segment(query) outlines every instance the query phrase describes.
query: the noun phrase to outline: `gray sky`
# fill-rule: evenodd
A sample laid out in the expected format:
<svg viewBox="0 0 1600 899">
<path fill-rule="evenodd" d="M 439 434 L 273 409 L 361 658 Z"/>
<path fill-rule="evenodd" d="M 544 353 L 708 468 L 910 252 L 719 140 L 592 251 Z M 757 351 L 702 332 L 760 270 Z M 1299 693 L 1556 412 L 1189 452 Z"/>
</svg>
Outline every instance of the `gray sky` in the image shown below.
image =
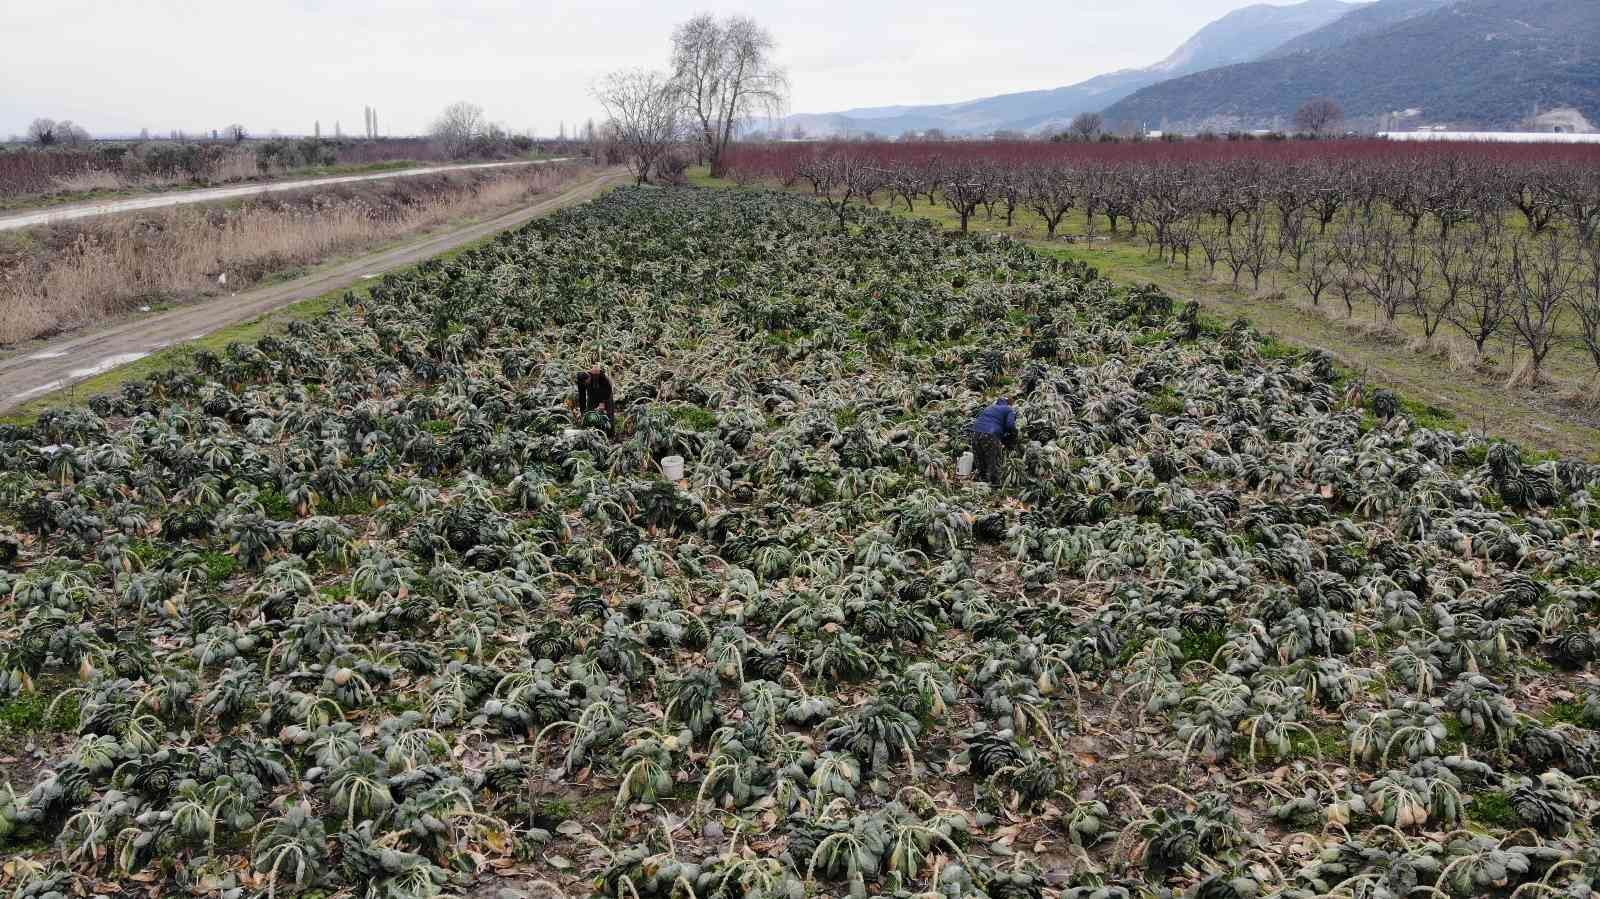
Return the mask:
<svg viewBox="0 0 1600 899">
<path fill-rule="evenodd" d="M 910 0 L 729 0 L 709 6 L 687 0 L 628 3 L 615 0 L 240 0 L 5 0 L 0 3 L 0 135 L 22 132 L 35 116 L 72 119 L 97 134 L 210 130 L 240 121 L 256 134 L 309 132 L 317 119 L 327 135 L 338 120 L 346 134 L 362 131 L 363 105 L 377 106 L 385 134 L 417 133 L 450 101 L 470 99 L 509 129 L 547 134 L 597 113 L 587 88 L 605 70 L 634 65 L 665 66 L 671 27 L 699 11 L 751 14 L 773 31 L 792 82 L 792 112 L 825 112 L 860 106 L 952 102 L 1012 91 L 1060 87 L 1109 70 L 1155 63 L 1204 24 L 1252 0 L 998 0 L 963 4 Z"/>
</svg>

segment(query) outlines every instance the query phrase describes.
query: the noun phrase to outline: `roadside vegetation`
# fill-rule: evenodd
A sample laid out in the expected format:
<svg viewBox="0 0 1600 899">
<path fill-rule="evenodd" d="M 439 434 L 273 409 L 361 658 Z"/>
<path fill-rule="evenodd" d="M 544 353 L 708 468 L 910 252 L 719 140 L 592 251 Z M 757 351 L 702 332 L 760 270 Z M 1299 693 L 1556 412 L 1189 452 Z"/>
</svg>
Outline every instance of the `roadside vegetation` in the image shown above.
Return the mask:
<svg viewBox="0 0 1600 899">
<path fill-rule="evenodd" d="M 110 894 L 129 882 L 164 894 L 434 896 L 520 891 L 633 899 L 828 895 L 1016 899 L 1588 896 L 1600 885 L 1600 693 L 1594 683 L 1600 616 L 1600 468 L 1460 433 L 1390 390 L 1361 391 L 1327 356 L 1265 338 L 1244 320 L 1219 327 L 1161 290 L 1120 288 L 1083 263 L 1047 257 L 1003 235 L 955 235 L 924 221 L 772 191 L 624 189 L 441 262 L 382 279 L 335 310 L 0 431 L 0 695 L 31 728 L 69 732 L 47 766 L 0 790 L 0 886 L 19 896 Z M 1024 437 L 995 490 L 955 476 L 971 416 L 999 392 L 1019 397 Z M 598 362 L 618 385 L 621 417 L 615 442 L 569 408 L 574 373 Z M 665 456 L 687 460 L 683 482 L 659 476 Z"/>
<path fill-rule="evenodd" d="M 191 206 L 61 223 L 0 235 L 0 291 L 7 297 L 0 309 L 0 345 L 15 344 L 87 326 L 143 307 L 160 308 L 242 290 L 266 280 L 290 277 L 325 260 L 362 251 L 466 217 L 487 215 L 557 189 L 587 171 L 579 164 L 552 165 L 456 172 L 376 182 L 364 182 L 269 195 L 224 205 Z"/>
<path fill-rule="evenodd" d="M 78 141 L 70 145 L 0 144 L 0 213 L 33 207 L 107 199 L 141 193 L 209 187 L 267 180 L 372 173 L 427 165 L 593 155 L 599 145 L 595 140 L 535 140 L 498 131 L 480 120 L 473 121 L 450 120 L 438 135 L 420 138 L 250 138 L 209 140 Z"/>
</svg>

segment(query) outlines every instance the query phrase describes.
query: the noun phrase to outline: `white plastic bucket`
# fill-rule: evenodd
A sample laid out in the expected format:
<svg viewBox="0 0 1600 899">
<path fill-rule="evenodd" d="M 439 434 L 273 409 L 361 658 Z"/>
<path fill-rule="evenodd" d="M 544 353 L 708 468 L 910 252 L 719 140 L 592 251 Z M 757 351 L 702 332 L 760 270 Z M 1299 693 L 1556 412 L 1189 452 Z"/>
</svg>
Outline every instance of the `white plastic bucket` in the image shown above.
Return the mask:
<svg viewBox="0 0 1600 899">
<path fill-rule="evenodd" d="M 663 475 L 668 481 L 678 481 L 683 479 L 684 475 L 685 462 L 682 456 L 667 456 L 662 459 L 660 464 Z"/>
<path fill-rule="evenodd" d="M 961 477 L 970 477 L 973 471 L 975 462 L 975 458 L 973 453 L 969 451 L 962 454 L 958 461 L 957 468 L 957 474 Z"/>
</svg>

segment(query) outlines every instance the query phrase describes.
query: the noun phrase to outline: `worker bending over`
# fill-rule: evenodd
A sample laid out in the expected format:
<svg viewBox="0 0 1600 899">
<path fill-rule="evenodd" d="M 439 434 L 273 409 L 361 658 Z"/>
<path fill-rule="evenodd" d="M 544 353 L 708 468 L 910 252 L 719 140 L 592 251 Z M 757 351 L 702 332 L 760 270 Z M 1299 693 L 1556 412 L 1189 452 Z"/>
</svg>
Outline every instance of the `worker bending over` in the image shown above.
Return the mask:
<svg viewBox="0 0 1600 899">
<path fill-rule="evenodd" d="M 612 433 L 616 419 L 613 383 L 597 364 L 586 372 L 580 373 L 576 378 L 578 404 L 580 416 L 584 416 L 596 409 L 603 409 L 606 419 L 606 429 L 608 434 Z"/>
<path fill-rule="evenodd" d="M 1001 467 L 1005 450 L 1017 443 L 1017 414 L 1008 397 L 1002 397 L 980 413 L 972 426 L 975 469 L 977 474 L 992 485 L 999 486 L 1001 479 Z"/>
</svg>

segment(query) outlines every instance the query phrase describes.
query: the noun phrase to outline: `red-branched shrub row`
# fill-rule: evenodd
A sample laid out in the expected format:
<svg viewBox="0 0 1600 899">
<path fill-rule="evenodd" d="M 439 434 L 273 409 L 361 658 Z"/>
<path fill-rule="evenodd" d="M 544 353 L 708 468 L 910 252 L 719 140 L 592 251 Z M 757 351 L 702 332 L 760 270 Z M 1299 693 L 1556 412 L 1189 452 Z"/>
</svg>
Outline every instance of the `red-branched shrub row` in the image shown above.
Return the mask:
<svg viewBox="0 0 1600 899">
<path fill-rule="evenodd" d="M 731 151 L 727 172 L 738 181 L 778 181 L 793 185 L 808 164 L 842 156 L 886 170 L 950 168 L 954 166 L 984 166 L 998 170 L 1026 170 L 1030 168 L 1203 168 L 1241 168 L 1256 179 L 1279 171 L 1314 170 L 1372 174 L 1381 171 L 1413 171 L 1446 166 L 1495 174 L 1545 174 L 1559 179 L 1590 178 L 1600 171 L 1600 144 L 1508 144 L 1504 142 L 1409 142 L 1356 139 L 1349 141 L 1232 141 L 1052 142 L 793 142 L 789 144 L 747 144 Z"/>
<path fill-rule="evenodd" d="M 729 155 L 730 172 L 737 177 L 790 179 L 809 160 L 841 154 L 886 167 L 938 163 L 947 165 L 982 164 L 1010 167 L 1066 165 L 1127 166 L 1178 165 L 1254 162 L 1270 165 L 1298 165 L 1314 162 L 1360 164 L 1411 163 L 1447 159 L 1515 166 L 1575 166 L 1600 169 L 1600 145 L 1469 142 L 1400 142 L 1377 139 L 1351 140 L 1203 140 L 1100 143 L 1005 142 L 962 142 L 892 143 L 835 142 L 748 144 L 739 146 Z"/>
</svg>

